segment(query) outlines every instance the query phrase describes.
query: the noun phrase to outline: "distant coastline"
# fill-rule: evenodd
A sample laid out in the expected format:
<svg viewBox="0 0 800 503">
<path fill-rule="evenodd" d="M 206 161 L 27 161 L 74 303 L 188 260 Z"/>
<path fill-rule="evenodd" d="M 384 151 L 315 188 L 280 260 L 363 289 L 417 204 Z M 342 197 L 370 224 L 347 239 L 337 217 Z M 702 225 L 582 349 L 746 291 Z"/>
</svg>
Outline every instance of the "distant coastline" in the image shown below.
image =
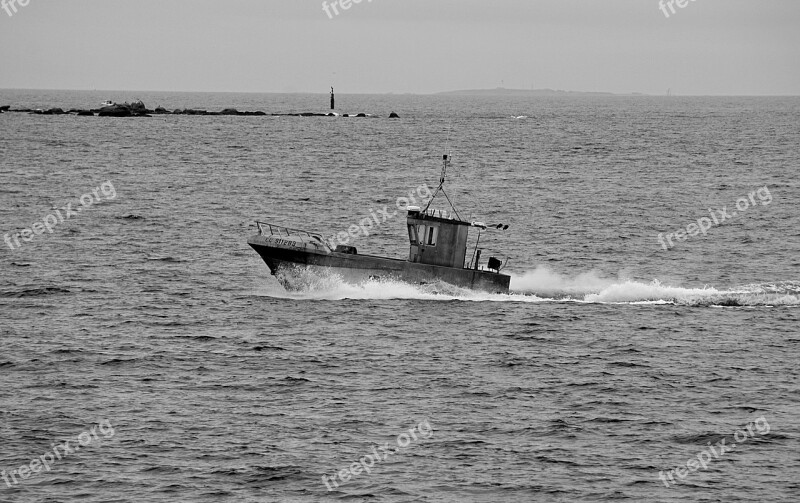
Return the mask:
<svg viewBox="0 0 800 503">
<path fill-rule="evenodd" d="M 476 89 L 448 91 L 433 93 L 437 95 L 469 96 L 644 96 L 644 93 L 637 93 L 619 94 L 607 92 L 590 92 L 570 91 L 547 89 L 511 89 L 499 87 L 492 89 Z"/>
</svg>

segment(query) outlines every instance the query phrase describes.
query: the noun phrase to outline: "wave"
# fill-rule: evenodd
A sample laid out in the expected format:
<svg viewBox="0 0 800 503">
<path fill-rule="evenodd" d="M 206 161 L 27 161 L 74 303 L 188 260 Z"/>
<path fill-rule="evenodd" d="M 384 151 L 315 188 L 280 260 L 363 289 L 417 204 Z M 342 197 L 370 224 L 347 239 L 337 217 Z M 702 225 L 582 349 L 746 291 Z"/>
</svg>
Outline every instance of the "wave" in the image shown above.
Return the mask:
<svg viewBox="0 0 800 503">
<path fill-rule="evenodd" d="M 321 274 L 308 272 L 302 290 L 288 292 L 276 285 L 266 296 L 299 300 L 390 300 L 394 299 L 419 300 L 541 303 L 546 302 L 601 303 L 606 304 L 669 304 L 705 307 L 716 306 L 728 307 L 747 306 L 800 306 L 800 282 L 789 281 L 747 285 L 726 289 L 720 289 L 709 286 L 694 288 L 666 285 L 657 280 L 646 282 L 623 278 L 608 278 L 595 271 L 584 272 L 573 277 L 554 272 L 543 266 L 521 274 L 511 274 L 511 291 L 507 294 L 495 294 L 464 289 L 442 282 L 420 285 L 385 279 L 370 280 L 359 284 L 349 284 L 332 271 Z"/>
<path fill-rule="evenodd" d="M 790 281 L 775 283 L 754 284 L 721 289 L 706 285 L 701 288 L 690 288 L 663 284 L 657 279 L 647 282 L 623 278 L 610 279 L 594 271 L 583 273 L 573 278 L 556 273 L 544 267 L 520 275 L 512 275 L 511 286 L 513 291 L 525 294 L 546 295 L 559 300 L 595 303 L 637 303 L 670 304 L 698 306 L 800 306 L 800 283 Z"/>
<path fill-rule="evenodd" d="M 0 297 L 18 298 L 29 297 L 33 297 L 71 293 L 71 291 L 67 289 L 58 287 L 45 287 L 41 288 L 25 288 L 17 290 L 0 290 Z"/>
</svg>

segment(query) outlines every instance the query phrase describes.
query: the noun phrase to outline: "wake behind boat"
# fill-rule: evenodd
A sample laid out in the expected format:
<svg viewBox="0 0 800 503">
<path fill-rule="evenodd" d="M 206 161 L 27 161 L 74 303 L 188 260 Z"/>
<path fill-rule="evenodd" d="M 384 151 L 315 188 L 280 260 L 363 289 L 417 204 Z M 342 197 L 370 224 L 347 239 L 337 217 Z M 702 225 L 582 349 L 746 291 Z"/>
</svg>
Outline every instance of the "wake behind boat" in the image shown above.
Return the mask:
<svg viewBox="0 0 800 503">
<path fill-rule="evenodd" d="M 263 259 L 272 273 L 287 290 L 308 289 L 316 278 L 333 272 L 347 283 L 358 284 L 368 280 L 387 279 L 419 284 L 424 284 L 442 281 L 459 287 L 507 294 L 511 277 L 501 273 L 504 264 L 496 257 L 490 257 L 485 268 L 480 265 L 481 250 L 477 248 L 481 231 L 488 227 L 480 222 L 469 222 L 461 219 L 451 203 L 453 213 L 432 209 L 430 205 L 439 193 L 445 194 L 443 188 L 450 156 L 444 154 L 442 173 L 439 186 L 426 207 L 408 206 L 407 224 L 410 248 L 408 260 L 360 254 L 355 247 L 339 245 L 333 248 L 321 234 L 264 222 L 256 222 L 259 233 L 249 238 L 248 243 Z M 465 265 L 469 228 L 479 228 L 473 259 L 469 265 Z"/>
</svg>

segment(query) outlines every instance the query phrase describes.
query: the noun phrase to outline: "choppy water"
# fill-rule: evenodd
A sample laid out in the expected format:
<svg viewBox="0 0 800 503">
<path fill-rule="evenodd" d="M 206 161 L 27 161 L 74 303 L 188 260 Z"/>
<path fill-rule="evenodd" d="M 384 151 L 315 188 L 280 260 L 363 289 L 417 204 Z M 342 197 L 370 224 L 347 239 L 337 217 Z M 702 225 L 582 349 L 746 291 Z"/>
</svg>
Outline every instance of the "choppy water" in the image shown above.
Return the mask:
<svg viewBox="0 0 800 503">
<path fill-rule="evenodd" d="M 380 119 L 162 116 L 144 120 L 0 113 L 0 232 L 14 234 L 88 194 L 91 205 L 12 250 L 3 243 L 0 273 L 0 468 L 8 473 L 87 431 L 90 443 L 13 485 L 0 481 L 0 501 L 791 501 L 800 499 L 798 351 L 800 288 L 799 98 L 494 98 L 339 95 L 341 112 L 370 112 Z M 329 278 L 312 292 L 285 293 L 245 241 L 259 218 L 335 234 L 423 183 L 436 184 L 441 153 L 449 145 L 455 162 L 448 193 L 466 216 L 511 227 L 485 236 L 486 252 L 510 256 L 511 295 L 489 295 L 435 285 L 376 283 L 348 287 Z M 101 101 L 141 98 L 151 107 L 262 110 L 269 112 L 323 111 L 327 95 L 147 94 L 0 91 L 0 103 L 21 107 L 94 107 Z M 355 243 L 362 252 L 402 257 L 408 252 L 403 219 L 399 216 Z M 742 197 L 748 207 L 723 223 L 665 250 L 657 239 L 724 208 L 731 214 Z M 323 481 L 406 433 L 408 445 L 329 492 Z M 667 489 L 658 474 L 679 468 L 724 439 L 737 445 Z M 429 424 L 433 434 L 423 437 L 419 424 Z"/>
</svg>

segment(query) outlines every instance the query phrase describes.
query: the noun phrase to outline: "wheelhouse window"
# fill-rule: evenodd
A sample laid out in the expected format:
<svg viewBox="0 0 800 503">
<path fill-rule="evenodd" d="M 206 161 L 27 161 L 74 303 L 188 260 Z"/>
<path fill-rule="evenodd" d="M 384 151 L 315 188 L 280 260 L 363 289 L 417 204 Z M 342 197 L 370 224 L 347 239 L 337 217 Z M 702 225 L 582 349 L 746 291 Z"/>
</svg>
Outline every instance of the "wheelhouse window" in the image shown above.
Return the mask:
<svg viewBox="0 0 800 503">
<path fill-rule="evenodd" d="M 435 246 L 437 241 L 438 233 L 438 227 L 434 226 L 427 226 L 425 229 L 425 233 L 423 233 L 423 243 L 428 246 Z"/>
<path fill-rule="evenodd" d="M 438 227 L 429 227 L 428 232 L 428 245 L 435 246 L 437 241 L 438 235 Z"/>
<path fill-rule="evenodd" d="M 418 240 L 416 243 L 426 246 L 436 246 L 437 239 L 438 235 L 438 226 L 420 225 L 416 229 L 416 236 Z M 412 225 L 408 227 L 411 229 Z"/>
<path fill-rule="evenodd" d="M 415 245 L 418 244 L 417 227 L 413 225 L 408 225 L 408 230 L 410 243 Z"/>
</svg>

